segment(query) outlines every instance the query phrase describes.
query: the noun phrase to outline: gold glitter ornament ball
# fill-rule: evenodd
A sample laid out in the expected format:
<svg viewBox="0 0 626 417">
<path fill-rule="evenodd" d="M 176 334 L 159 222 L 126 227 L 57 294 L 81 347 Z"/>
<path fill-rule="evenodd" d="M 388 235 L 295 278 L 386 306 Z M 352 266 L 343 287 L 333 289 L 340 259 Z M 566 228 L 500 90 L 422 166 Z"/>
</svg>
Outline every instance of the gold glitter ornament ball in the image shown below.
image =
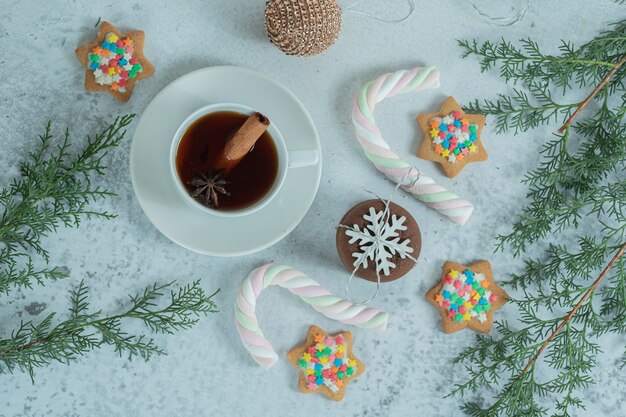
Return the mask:
<svg viewBox="0 0 626 417">
<path fill-rule="evenodd" d="M 337 39 L 341 29 L 341 9 L 335 0 L 267 0 L 265 14 L 265 25 L 267 34 L 272 43 L 288 55 L 307 56 L 319 54 L 329 48 Z"/>
</svg>

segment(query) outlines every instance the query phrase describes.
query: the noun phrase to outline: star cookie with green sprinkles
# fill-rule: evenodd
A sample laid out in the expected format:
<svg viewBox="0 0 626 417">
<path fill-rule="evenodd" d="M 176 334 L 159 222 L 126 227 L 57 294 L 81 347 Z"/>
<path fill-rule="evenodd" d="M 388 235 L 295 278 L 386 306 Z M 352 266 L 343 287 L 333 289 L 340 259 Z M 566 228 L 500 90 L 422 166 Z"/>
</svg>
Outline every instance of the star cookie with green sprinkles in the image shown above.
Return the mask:
<svg viewBox="0 0 626 417">
<path fill-rule="evenodd" d="M 365 366 L 352 352 L 353 341 L 351 333 L 346 331 L 331 335 L 313 324 L 308 331 L 306 341 L 302 344 L 294 348 L 287 353 L 288 360 L 299 370 L 299 390 L 304 393 L 310 393 L 319 392 L 336 401 L 340 401 L 344 398 L 347 384 L 365 371 Z"/>
<path fill-rule="evenodd" d="M 144 31 L 134 31 L 123 33 L 108 22 L 103 22 L 100 26 L 96 37 L 94 41 L 80 46 L 75 52 L 79 61 L 86 70 L 85 81 L 85 90 L 92 92 L 107 92 L 120 101 L 125 102 L 129 100 L 135 85 L 138 81 L 153 74 L 155 69 L 143 54 L 144 36 Z"/>
<path fill-rule="evenodd" d="M 467 266 L 450 261 L 445 262 L 442 269 L 442 280 L 426 293 L 426 298 L 441 314 L 444 333 L 454 333 L 467 327 L 475 331 L 486 334 L 490 332 L 493 324 L 493 314 L 495 310 L 503 306 L 509 298 L 507 293 L 494 282 L 492 268 L 488 261 L 483 260 Z"/>
<path fill-rule="evenodd" d="M 485 116 L 477 114 L 466 114 L 453 97 L 447 97 L 437 113 L 426 113 L 416 116 L 417 120 L 424 133 L 424 137 L 417 152 L 418 157 L 439 163 L 447 176 L 452 178 L 459 174 L 468 163 L 485 161 L 489 157 L 481 141 L 481 132 L 485 124 Z"/>
</svg>

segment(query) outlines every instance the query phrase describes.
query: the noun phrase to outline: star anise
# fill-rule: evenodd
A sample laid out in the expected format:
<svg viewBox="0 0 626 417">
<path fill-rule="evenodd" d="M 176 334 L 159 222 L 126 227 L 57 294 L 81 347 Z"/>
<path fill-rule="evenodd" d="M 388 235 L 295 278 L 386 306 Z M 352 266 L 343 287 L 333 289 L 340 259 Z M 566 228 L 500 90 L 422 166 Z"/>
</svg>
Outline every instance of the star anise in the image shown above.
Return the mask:
<svg viewBox="0 0 626 417">
<path fill-rule="evenodd" d="M 199 172 L 197 176 L 192 179 L 190 185 L 196 189 L 191 194 L 194 198 L 203 194 L 205 204 L 215 208 L 219 207 L 219 202 L 218 195 L 230 196 L 230 194 L 224 187 L 230 183 L 222 178 L 223 170 L 214 171 L 212 168 L 206 174 Z"/>
</svg>

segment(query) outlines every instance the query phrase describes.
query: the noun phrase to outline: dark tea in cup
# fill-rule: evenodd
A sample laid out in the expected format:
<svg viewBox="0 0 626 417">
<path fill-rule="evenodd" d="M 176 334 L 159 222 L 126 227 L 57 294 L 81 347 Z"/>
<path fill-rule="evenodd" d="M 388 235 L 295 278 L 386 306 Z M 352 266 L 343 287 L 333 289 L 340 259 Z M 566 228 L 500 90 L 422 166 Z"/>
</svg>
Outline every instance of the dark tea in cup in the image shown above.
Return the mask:
<svg viewBox="0 0 626 417">
<path fill-rule="evenodd" d="M 278 175 L 279 165 L 279 157 L 276 145 L 268 131 L 263 132 L 252 148 L 234 168 L 227 173 L 214 168 L 227 143 L 246 121 L 250 115 L 235 111 L 225 110 L 212 112 L 201 116 L 191 123 L 182 135 L 176 151 L 175 162 L 178 177 L 189 195 L 200 204 L 212 209 L 222 211 L 235 211 L 245 209 L 260 201 L 273 187 Z"/>
</svg>

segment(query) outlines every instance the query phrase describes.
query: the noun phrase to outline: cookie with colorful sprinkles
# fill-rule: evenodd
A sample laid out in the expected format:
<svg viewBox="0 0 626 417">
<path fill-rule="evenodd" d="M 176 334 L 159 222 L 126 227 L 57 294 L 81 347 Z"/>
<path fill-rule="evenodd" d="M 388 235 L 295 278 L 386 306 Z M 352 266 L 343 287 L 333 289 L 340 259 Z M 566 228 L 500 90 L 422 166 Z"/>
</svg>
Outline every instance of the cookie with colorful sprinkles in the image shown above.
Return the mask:
<svg viewBox="0 0 626 417">
<path fill-rule="evenodd" d="M 302 344 L 294 348 L 287 353 L 288 360 L 299 370 L 299 390 L 304 393 L 310 393 L 319 392 L 336 401 L 341 401 L 344 397 L 348 383 L 365 371 L 365 366 L 352 352 L 353 341 L 351 333 L 346 331 L 331 335 L 313 324 L 308 331 L 306 341 Z"/>
<path fill-rule="evenodd" d="M 417 152 L 418 157 L 439 163 L 447 176 L 452 178 L 459 174 L 468 163 L 484 161 L 489 157 L 481 141 L 481 133 L 485 123 L 485 116 L 478 114 L 466 114 L 461 107 L 453 97 L 448 97 L 436 113 L 423 113 L 416 117 L 419 124 L 424 133 L 424 137 Z"/>
<path fill-rule="evenodd" d="M 76 55 L 81 64 L 86 68 L 85 85 L 86 90 L 92 92 L 100 91 L 109 93 L 118 100 L 125 102 L 129 100 L 136 82 L 148 77 L 154 73 L 155 69 L 143 54 L 144 38 L 144 32 L 139 30 L 123 33 L 114 26 L 107 22 L 102 22 L 98 30 L 97 36 L 92 42 L 82 45 L 76 49 Z"/>
<path fill-rule="evenodd" d="M 492 327 L 494 311 L 503 306 L 509 298 L 508 294 L 494 282 L 492 268 L 488 261 L 482 260 L 468 266 L 450 261 L 445 262 L 442 269 L 442 280 L 426 293 L 426 298 L 441 314 L 444 333 L 454 333 L 467 327 L 481 333 L 489 333 Z"/>
</svg>

